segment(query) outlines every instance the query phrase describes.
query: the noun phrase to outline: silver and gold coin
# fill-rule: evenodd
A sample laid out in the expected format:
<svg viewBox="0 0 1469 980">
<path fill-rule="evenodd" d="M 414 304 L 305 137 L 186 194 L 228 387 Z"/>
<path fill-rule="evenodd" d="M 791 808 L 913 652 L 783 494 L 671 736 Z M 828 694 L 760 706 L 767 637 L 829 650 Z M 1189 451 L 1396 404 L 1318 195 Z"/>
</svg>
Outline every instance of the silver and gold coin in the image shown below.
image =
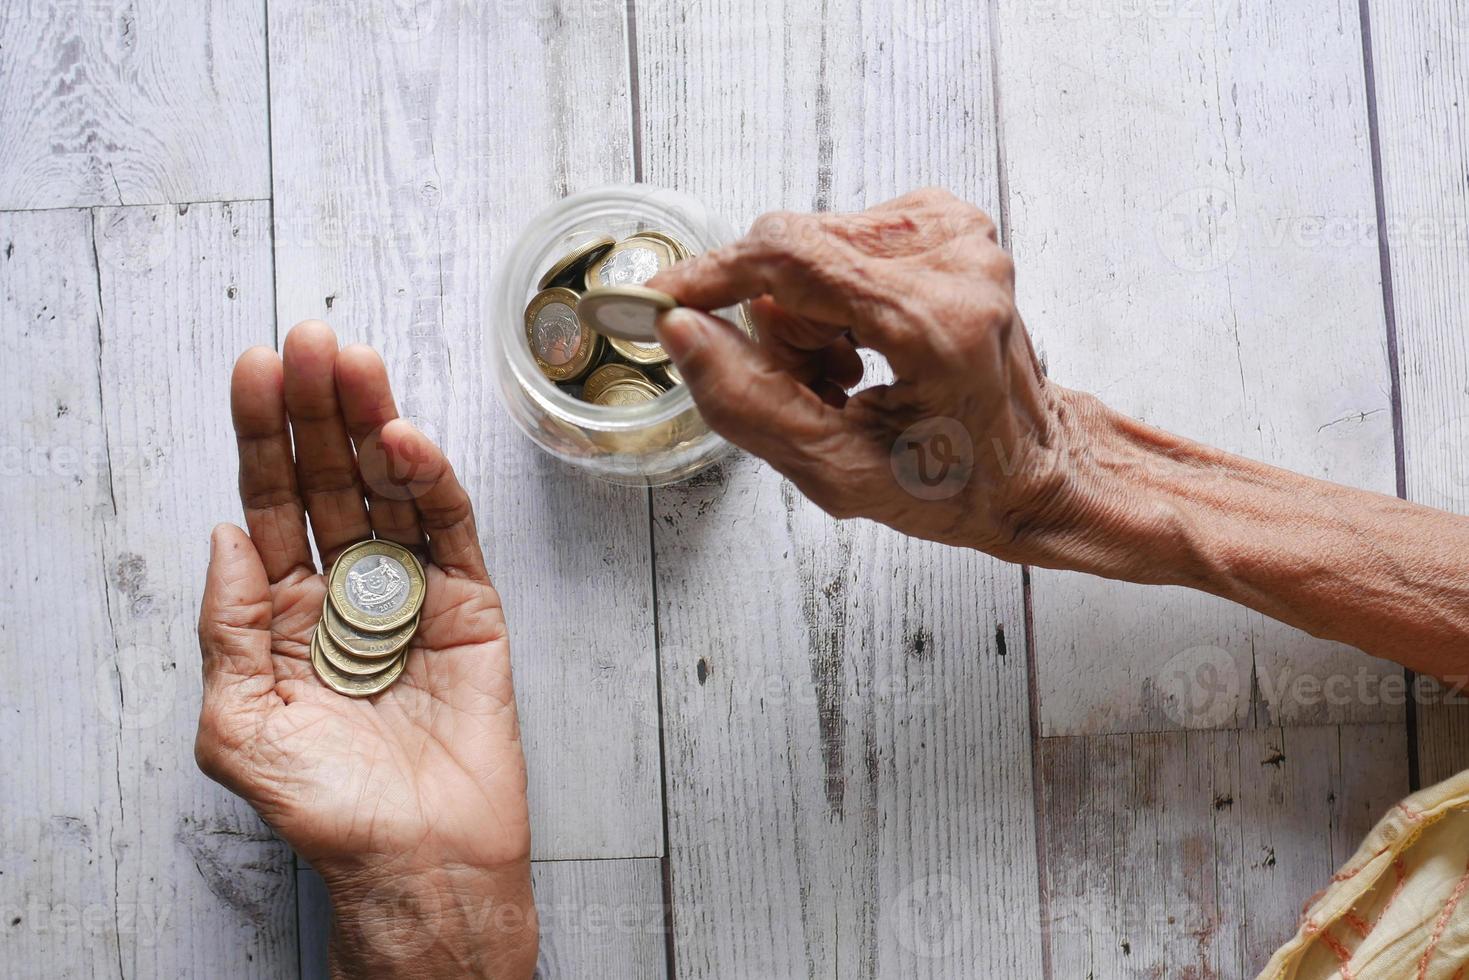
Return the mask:
<svg viewBox="0 0 1469 980">
<path fill-rule="evenodd" d="M 670 235 L 660 231 L 649 229 L 638 233 L 638 237 L 653 239 L 665 242 L 674 250 L 675 261 L 679 261 L 692 257 L 693 253 L 682 241 Z"/>
<path fill-rule="evenodd" d="M 608 342 L 612 349 L 628 361 L 641 366 L 654 366 L 669 363 L 669 356 L 660 344 L 630 341 L 609 337 Z"/>
<path fill-rule="evenodd" d="M 538 290 L 544 290 L 554 285 L 579 285 L 583 282 L 586 266 L 602 256 L 616 244 L 616 240 L 609 236 L 601 235 L 584 242 L 560 258 L 549 267 L 540 279 L 537 286 Z"/>
<path fill-rule="evenodd" d="M 552 287 L 537 293 L 525 311 L 524 322 L 527 341 L 534 360 L 543 374 L 552 381 L 563 382 L 575 380 L 597 360 L 603 345 L 603 339 L 583 322 L 578 313 L 580 298 L 575 291 L 562 287 Z"/>
<path fill-rule="evenodd" d="M 426 588 L 425 574 L 416 557 L 406 548 L 390 541 L 374 539 L 356 543 L 344 551 L 333 564 L 328 579 L 328 598 L 341 618 L 357 630 L 372 633 L 389 633 L 416 619 L 421 610 Z"/>
<path fill-rule="evenodd" d="M 321 627 L 335 646 L 355 658 L 371 661 L 377 660 L 379 670 L 384 666 L 386 660 L 404 648 L 414 636 L 419 624 L 418 615 L 398 629 L 385 633 L 371 633 L 354 628 L 341 617 L 329 599 L 323 602 Z"/>
<path fill-rule="evenodd" d="M 638 285 L 621 285 L 591 289 L 581 296 L 577 310 L 578 315 L 582 322 L 607 337 L 655 346 L 657 341 L 655 326 L 657 316 L 678 306 L 677 300 L 665 293 Z"/>
<path fill-rule="evenodd" d="M 313 642 L 319 645 L 325 658 L 329 664 L 343 674 L 356 677 L 372 676 L 382 672 L 390 667 L 394 657 L 368 659 L 358 657 L 337 645 L 329 634 L 319 626 L 313 638 Z"/>
<path fill-rule="evenodd" d="M 352 697 L 367 697 L 387 689 L 402 675 L 406 661 L 406 652 L 400 654 L 387 664 L 385 668 L 371 675 L 359 676 L 346 673 L 338 669 L 326 656 L 322 643 L 323 633 L 319 630 L 313 634 L 311 646 L 312 666 L 318 677 L 329 687 L 338 693 Z"/>
<path fill-rule="evenodd" d="M 585 285 L 588 290 L 616 286 L 641 285 L 660 271 L 669 267 L 679 260 L 673 244 L 663 238 L 639 234 L 623 240 L 587 266 Z"/>
<path fill-rule="evenodd" d="M 633 366 L 616 363 L 608 363 L 597 368 L 587 378 L 582 389 L 582 399 L 593 403 L 608 386 L 620 381 L 637 381 L 644 380 L 644 374 Z"/>
<path fill-rule="evenodd" d="M 631 406 L 643 404 L 657 399 L 663 392 L 661 388 L 646 378 L 617 380 L 611 383 L 592 399 L 594 404 L 609 407 Z"/>
</svg>

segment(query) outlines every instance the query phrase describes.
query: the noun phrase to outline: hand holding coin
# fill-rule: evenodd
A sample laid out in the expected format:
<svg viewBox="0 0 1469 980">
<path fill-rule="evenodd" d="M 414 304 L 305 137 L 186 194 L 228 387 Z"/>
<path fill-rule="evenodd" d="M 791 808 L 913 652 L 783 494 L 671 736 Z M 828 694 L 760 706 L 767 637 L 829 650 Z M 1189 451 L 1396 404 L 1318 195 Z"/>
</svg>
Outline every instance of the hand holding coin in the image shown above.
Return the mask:
<svg viewBox="0 0 1469 980">
<path fill-rule="evenodd" d="M 384 363 L 370 348 L 339 346 L 327 325 L 309 321 L 290 331 L 282 358 L 262 347 L 245 352 L 236 365 L 230 392 L 240 460 L 239 482 L 249 534 L 230 524 L 215 528 L 199 627 L 205 687 L 195 754 L 203 771 L 240 795 L 326 879 L 335 907 L 332 957 L 344 972 L 456 974 L 468 949 L 495 975 L 530 975 L 536 956 L 537 928 L 530 888 L 526 778 L 511 681 L 508 634 L 498 595 L 489 580 L 468 496 L 439 449 L 397 414 Z M 466 918 L 455 914 L 466 902 L 517 913 L 496 918 L 498 928 L 460 936 Z M 313 561 L 311 538 L 333 580 L 329 583 Z M 345 658 L 321 665 L 326 644 Z"/>
</svg>

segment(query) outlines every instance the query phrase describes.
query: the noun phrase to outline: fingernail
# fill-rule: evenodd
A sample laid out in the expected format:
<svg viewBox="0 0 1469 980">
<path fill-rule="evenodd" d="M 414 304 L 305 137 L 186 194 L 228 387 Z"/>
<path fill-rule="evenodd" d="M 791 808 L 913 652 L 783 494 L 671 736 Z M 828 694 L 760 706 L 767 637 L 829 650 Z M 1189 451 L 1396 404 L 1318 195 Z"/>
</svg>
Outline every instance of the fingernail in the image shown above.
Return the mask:
<svg viewBox="0 0 1469 980">
<path fill-rule="evenodd" d="M 697 353 L 705 343 L 704 333 L 705 325 L 699 313 L 688 309 L 681 308 L 668 312 L 659 318 L 657 328 L 661 344 L 674 360 L 680 362 Z"/>
</svg>

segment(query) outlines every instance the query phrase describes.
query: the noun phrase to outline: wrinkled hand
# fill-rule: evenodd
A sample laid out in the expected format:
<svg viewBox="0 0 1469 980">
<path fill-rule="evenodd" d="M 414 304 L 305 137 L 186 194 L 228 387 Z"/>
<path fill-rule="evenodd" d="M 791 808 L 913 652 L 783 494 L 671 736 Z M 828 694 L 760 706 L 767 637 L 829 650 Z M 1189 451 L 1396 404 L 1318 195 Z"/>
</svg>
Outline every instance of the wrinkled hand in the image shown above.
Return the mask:
<svg viewBox="0 0 1469 980">
<path fill-rule="evenodd" d="M 231 397 L 240 461 L 240 489 L 250 535 L 229 524 L 216 527 L 199 627 L 205 683 L 195 754 L 203 771 L 249 801 L 272 827 L 322 874 L 333 896 L 333 968 L 349 975 L 529 975 L 536 956 L 536 923 L 530 890 L 526 776 L 514 703 L 506 622 L 485 566 L 468 498 L 440 450 L 397 414 L 382 360 L 366 346 L 342 349 L 326 324 L 307 321 L 289 333 L 282 358 L 264 347 L 246 351 L 234 369 Z M 326 583 L 312 562 L 307 516 L 319 553 L 328 565 L 347 545 L 375 534 L 413 548 L 428 561 L 425 603 L 402 677 L 384 693 L 360 701 L 337 694 L 317 680 L 310 665 L 309 642 L 321 612 Z"/>
<path fill-rule="evenodd" d="M 1047 384 L 1015 307 L 1011 258 L 997 244 L 995 224 L 983 212 L 943 191 L 925 189 L 857 214 L 769 214 L 758 219 L 744 239 L 664 271 L 648 283 L 698 310 L 713 310 L 751 299 L 758 345 L 714 317 L 688 309 L 661 316 L 658 330 L 708 424 L 731 441 L 767 460 L 819 506 L 838 517 L 866 516 L 917 536 L 974 547 L 1014 560 L 1035 560 L 1044 547 L 1032 532 L 1065 516 L 1067 488 L 1063 470 L 1055 464 L 1071 394 Z M 848 395 L 864 375 L 858 346 L 884 354 L 896 380 Z"/>
</svg>

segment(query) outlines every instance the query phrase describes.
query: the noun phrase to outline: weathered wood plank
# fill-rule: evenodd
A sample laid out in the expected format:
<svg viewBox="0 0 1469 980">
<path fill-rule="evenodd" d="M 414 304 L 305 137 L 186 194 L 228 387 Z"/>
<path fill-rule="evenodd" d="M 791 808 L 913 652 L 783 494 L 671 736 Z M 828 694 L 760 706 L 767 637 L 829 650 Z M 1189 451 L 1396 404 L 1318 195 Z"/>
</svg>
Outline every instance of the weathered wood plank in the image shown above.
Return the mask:
<svg viewBox="0 0 1469 980">
<path fill-rule="evenodd" d="M 398 22 L 391 1 L 329 6 L 286 0 L 270 5 L 279 313 L 283 326 L 312 315 L 327 318 L 346 340 L 371 342 L 384 352 L 405 413 L 441 441 L 473 496 L 488 557 L 510 617 L 523 739 L 529 763 L 535 855 L 546 858 L 658 856 L 663 850 L 646 494 L 604 486 L 570 473 L 521 438 L 497 404 L 489 366 L 490 264 L 539 208 L 569 189 L 632 176 L 622 11 L 614 5 L 579 7 L 445 3 L 415 5 L 422 19 Z"/>
<path fill-rule="evenodd" d="M 0 17 L 0 210 L 265 198 L 269 194 L 264 5 L 223 0 L 156 0 L 143 4 L 112 0 L 7 1 Z"/>
<path fill-rule="evenodd" d="M 579 980 L 594 977 L 640 980 L 667 977 L 666 930 L 660 863 L 657 859 L 536 862 L 531 869 L 542 936 L 536 976 L 542 980 Z M 305 867 L 299 874 L 303 910 L 301 944 L 303 980 L 324 980 L 327 976 L 330 907 L 324 884 L 317 873 Z M 469 910 L 484 920 L 486 931 L 493 928 L 494 909 Z"/>
<path fill-rule="evenodd" d="M 832 522 L 757 460 L 738 456 L 688 485 L 653 494 L 674 929 L 679 976 L 1035 976 L 1040 970 L 1022 599 L 1018 570 L 972 553 L 912 541 L 868 522 Z M 715 9 L 653 3 L 636 10 L 644 172 L 651 182 L 687 189 L 741 225 L 768 208 L 858 208 L 926 183 L 942 183 L 993 209 L 997 200 L 986 17 L 982 8 L 949 5 L 949 32 L 925 35 L 887 4 L 726 3 Z"/>
<path fill-rule="evenodd" d="M 1019 269 L 1019 302 L 1052 374 L 1061 384 L 1093 391 L 1119 410 L 1223 448 L 1335 481 L 1391 493 L 1394 486 L 1392 423 L 1360 38 L 1355 7 L 1327 1 L 1221 5 L 1186 3 L 1129 6 L 1006 3 L 998 4 L 1000 106 L 1012 246 Z M 1038 570 L 1033 587 L 1042 730 L 1047 735 L 1257 724 L 1391 721 L 1401 717 L 1401 706 L 1355 698 L 1326 700 L 1291 679 L 1395 675 L 1400 668 L 1303 634 L 1198 592 L 1126 585 Z M 1164 678 L 1183 659 L 1200 655 L 1233 663 L 1233 684 L 1219 710 L 1182 719 L 1169 711 Z"/>
<path fill-rule="evenodd" d="M 1464 160 L 1469 154 L 1469 77 L 1469 26 L 1462 3 L 1449 0 L 1408 5 L 1370 4 L 1371 51 L 1379 138 L 1382 221 L 1385 228 L 1400 376 L 1407 494 L 1410 499 L 1460 513 L 1469 513 L 1469 286 L 1469 191 L 1465 185 Z M 1469 699 L 1444 693 L 1416 705 L 1420 782 L 1427 786 L 1469 767 Z"/>
<path fill-rule="evenodd" d="M 0 775 L 5 845 L 0 904 L 5 905 L 6 966 L 12 973 L 51 975 L 61 963 L 69 975 L 274 976 L 297 969 L 290 854 L 243 803 L 197 773 L 191 756 L 200 680 L 194 627 L 211 524 L 237 511 L 227 409 L 228 367 L 238 349 L 270 337 L 271 299 L 266 205 L 36 212 L 0 216 L 5 346 L 26 370 L 24 382 L 4 389 L 8 478 L 15 515 L 0 533 L 17 564 L 16 587 L 3 598 L 3 684 L 18 709 L 0 712 L 0 740 L 26 749 Z"/>
<path fill-rule="evenodd" d="M 596 977 L 660 980 L 667 977 L 666 926 L 660 861 L 653 859 L 536 862 L 532 874 L 542 932 L 537 976 L 546 980 L 573 980 Z"/>
<path fill-rule="evenodd" d="M 1229 977 L 1253 975 L 1295 929 L 1301 907 L 1328 880 L 1382 813 L 1407 791 L 1400 726 L 1393 724 L 1044 738 L 1040 747 L 1045 837 L 1051 848 L 1046 870 L 1052 971 L 1055 977 Z"/>
</svg>

